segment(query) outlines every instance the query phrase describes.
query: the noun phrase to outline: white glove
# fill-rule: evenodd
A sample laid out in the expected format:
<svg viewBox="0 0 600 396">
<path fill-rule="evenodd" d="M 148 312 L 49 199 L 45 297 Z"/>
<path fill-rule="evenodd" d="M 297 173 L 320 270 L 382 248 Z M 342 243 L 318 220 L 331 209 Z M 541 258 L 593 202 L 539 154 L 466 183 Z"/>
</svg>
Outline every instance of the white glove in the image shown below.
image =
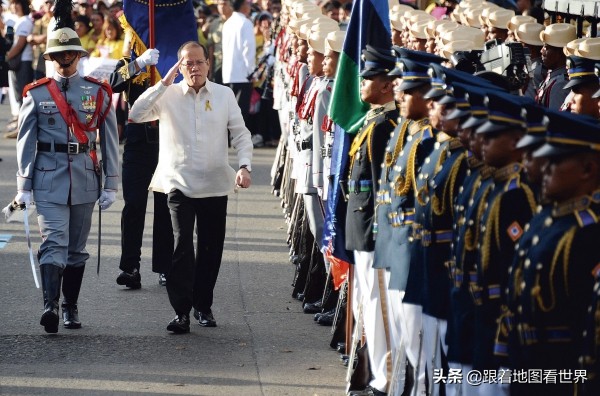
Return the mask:
<svg viewBox="0 0 600 396">
<path fill-rule="evenodd" d="M 98 200 L 98 203 L 101 210 L 107 210 L 116 200 L 116 193 L 115 191 L 107 190 L 102 190 L 100 197 Z"/>
<path fill-rule="evenodd" d="M 17 202 L 19 204 L 25 204 L 27 208 L 28 207 L 30 206 L 31 200 L 31 191 L 27 190 L 19 190 L 13 201 Z"/>
<path fill-rule="evenodd" d="M 155 65 L 158 63 L 159 55 L 159 50 L 157 49 L 147 49 L 143 54 L 136 59 L 136 61 L 138 65 L 141 69 L 147 66 Z"/>
</svg>

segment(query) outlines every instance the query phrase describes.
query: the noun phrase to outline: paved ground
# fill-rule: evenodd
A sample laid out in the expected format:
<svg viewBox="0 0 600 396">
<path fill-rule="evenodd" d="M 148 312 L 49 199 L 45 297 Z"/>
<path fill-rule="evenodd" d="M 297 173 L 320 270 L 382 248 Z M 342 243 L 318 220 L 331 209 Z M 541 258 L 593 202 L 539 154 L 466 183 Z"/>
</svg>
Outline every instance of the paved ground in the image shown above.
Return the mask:
<svg viewBox="0 0 600 396">
<path fill-rule="evenodd" d="M 216 290 L 214 313 L 218 323 L 218 328 L 203 328 L 194 324 L 190 334 L 176 336 L 166 332 L 166 325 L 173 316 L 164 287 L 158 286 L 156 274 L 150 271 L 151 234 L 145 233 L 142 269 L 142 290 L 130 291 L 116 285 L 120 247 L 120 214 L 123 202 L 119 201 L 102 215 L 102 266 L 99 277 L 96 272 L 97 211 L 87 249 L 92 255 L 85 275 L 79 306 L 83 328 L 79 330 L 60 329 L 58 335 L 47 335 L 38 323 L 42 307 L 42 291 L 35 288 L 26 252 L 27 246 L 21 225 L 0 221 L 0 234 L 11 238 L 0 251 L 0 302 L 0 395 L 127 395 L 131 394 L 224 395 L 342 395 L 344 371 L 335 352 L 329 349 L 330 329 L 316 325 L 309 316 L 302 313 L 300 303 L 290 298 L 293 269 L 288 260 L 284 226 L 279 200 L 270 194 L 269 175 L 274 149 L 256 149 L 253 165 L 253 187 L 230 197 L 227 236 L 222 268 Z M 14 197 L 16 165 L 15 141 L 1 137 L 0 142 L 0 206 L 4 206 Z M 0 105 L 0 127 L 9 119 L 8 105 Z M 33 217 L 35 250 L 40 243 Z M 151 224 L 152 212 L 148 211 L 147 224 Z"/>
</svg>

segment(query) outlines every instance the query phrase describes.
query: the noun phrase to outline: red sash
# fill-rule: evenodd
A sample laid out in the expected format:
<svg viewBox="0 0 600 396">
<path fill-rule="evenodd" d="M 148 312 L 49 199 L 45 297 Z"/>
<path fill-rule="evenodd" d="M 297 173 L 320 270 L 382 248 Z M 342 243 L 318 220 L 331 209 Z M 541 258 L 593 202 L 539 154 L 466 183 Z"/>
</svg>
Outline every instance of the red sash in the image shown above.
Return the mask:
<svg viewBox="0 0 600 396">
<path fill-rule="evenodd" d="M 57 106 L 62 117 L 72 131 L 77 140 L 81 144 L 88 144 L 89 140 L 85 132 L 88 131 L 93 131 L 99 128 L 104 121 L 110 109 L 110 104 L 104 113 L 100 114 L 104 98 L 101 90 L 104 89 L 110 94 L 111 90 L 102 83 L 97 92 L 97 102 L 95 111 L 91 119 L 84 124 L 80 121 L 76 111 L 69 105 L 61 94 L 55 79 L 50 79 L 47 87 L 50 94 Z M 90 148 L 89 153 L 94 165 L 95 170 L 99 173 L 98 161 L 96 151 Z M 86 80 L 99 83 L 97 80 L 85 78 Z"/>
<path fill-rule="evenodd" d="M 301 104 L 298 109 L 299 118 L 307 120 L 313 117 L 314 113 L 314 108 L 316 100 L 317 95 L 319 90 L 318 85 L 320 81 L 318 78 L 313 78 L 311 85 L 308 91 L 304 96 Z"/>
<path fill-rule="evenodd" d="M 333 132 L 333 124 L 334 124 L 332 119 L 330 119 L 328 115 L 325 115 L 324 119 L 323 117 L 323 122 L 321 126 L 321 130 L 324 132 Z"/>
</svg>

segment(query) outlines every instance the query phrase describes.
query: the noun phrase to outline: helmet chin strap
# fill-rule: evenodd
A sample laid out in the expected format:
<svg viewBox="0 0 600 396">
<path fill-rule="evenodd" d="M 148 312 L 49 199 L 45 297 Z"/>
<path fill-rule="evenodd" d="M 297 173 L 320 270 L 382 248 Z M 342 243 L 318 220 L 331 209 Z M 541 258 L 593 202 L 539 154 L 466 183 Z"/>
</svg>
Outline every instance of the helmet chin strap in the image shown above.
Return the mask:
<svg viewBox="0 0 600 396">
<path fill-rule="evenodd" d="M 67 68 L 71 66 L 74 62 L 76 58 L 74 58 L 74 59 L 70 61 L 71 62 L 64 64 L 65 63 L 61 63 L 57 61 L 62 68 Z"/>
</svg>

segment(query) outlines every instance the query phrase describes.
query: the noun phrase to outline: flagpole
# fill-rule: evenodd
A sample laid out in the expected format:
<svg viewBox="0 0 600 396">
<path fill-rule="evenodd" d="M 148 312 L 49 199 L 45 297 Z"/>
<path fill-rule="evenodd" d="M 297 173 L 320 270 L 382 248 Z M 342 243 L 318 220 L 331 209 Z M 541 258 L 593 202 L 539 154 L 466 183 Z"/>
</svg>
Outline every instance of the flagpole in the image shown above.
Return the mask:
<svg viewBox="0 0 600 396">
<path fill-rule="evenodd" d="M 149 36 L 149 48 L 155 48 L 155 13 L 154 0 L 148 0 L 149 12 L 149 32 L 148 30 Z M 155 77 L 156 65 L 152 65 L 150 68 L 150 84 L 152 87 L 155 83 Z"/>
</svg>

